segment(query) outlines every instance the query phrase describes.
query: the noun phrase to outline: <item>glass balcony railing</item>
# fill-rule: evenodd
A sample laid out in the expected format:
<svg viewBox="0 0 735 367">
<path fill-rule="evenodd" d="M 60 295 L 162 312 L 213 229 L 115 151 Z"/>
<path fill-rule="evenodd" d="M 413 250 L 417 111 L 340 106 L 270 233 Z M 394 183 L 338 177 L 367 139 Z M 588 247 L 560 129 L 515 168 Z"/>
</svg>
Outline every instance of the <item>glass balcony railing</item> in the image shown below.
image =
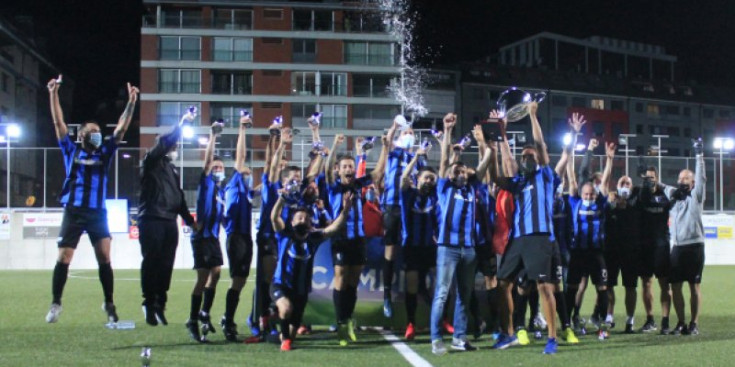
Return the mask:
<svg viewBox="0 0 735 367">
<path fill-rule="evenodd" d="M 225 51 L 215 50 L 213 53 L 213 61 L 232 61 L 253 62 L 253 51 L 228 51 L 230 50 Z"/>
</svg>

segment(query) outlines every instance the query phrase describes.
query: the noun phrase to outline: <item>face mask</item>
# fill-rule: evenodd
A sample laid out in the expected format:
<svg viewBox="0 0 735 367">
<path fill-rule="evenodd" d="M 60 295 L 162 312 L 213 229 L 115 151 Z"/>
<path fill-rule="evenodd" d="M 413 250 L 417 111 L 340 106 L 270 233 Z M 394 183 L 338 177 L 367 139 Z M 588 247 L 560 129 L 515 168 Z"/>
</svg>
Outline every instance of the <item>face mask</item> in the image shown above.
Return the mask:
<svg viewBox="0 0 735 367">
<path fill-rule="evenodd" d="M 372 189 L 368 189 L 365 196 L 366 200 L 371 202 L 376 200 L 376 195 L 374 190 Z"/>
<path fill-rule="evenodd" d="M 594 201 L 590 200 L 583 200 L 583 205 L 588 207 L 593 205 Z"/>
<path fill-rule="evenodd" d="M 292 228 L 294 228 L 294 231 L 297 235 L 302 236 L 306 235 L 308 231 L 308 224 L 304 223 L 300 223 L 302 224 L 298 224 Z"/>
<path fill-rule="evenodd" d="M 527 159 L 520 168 L 521 174 L 525 176 L 531 176 L 536 173 L 537 164 L 535 160 L 536 159 Z"/>
<path fill-rule="evenodd" d="M 673 198 L 676 200 L 683 200 L 688 196 L 690 195 L 690 189 L 689 185 L 685 184 L 679 184 L 679 185 L 677 189 L 673 194 Z"/>
<path fill-rule="evenodd" d="M 224 171 L 219 171 L 221 172 L 216 172 L 213 174 L 216 181 L 219 182 L 223 181 L 225 179 L 225 175 Z"/>
<path fill-rule="evenodd" d="M 397 145 L 402 148 L 405 149 L 410 149 L 412 146 L 415 140 L 414 136 L 410 134 L 406 135 L 404 135 L 399 138 Z"/>
<path fill-rule="evenodd" d="M 102 134 L 98 132 L 94 132 L 88 135 L 88 143 L 94 147 L 95 148 L 99 148 L 97 147 L 101 146 L 102 140 Z"/>
<path fill-rule="evenodd" d="M 430 184 L 426 183 L 428 184 L 423 184 L 420 189 L 420 194 L 425 195 L 429 195 L 432 191 L 434 189 L 434 185 L 432 184 Z"/>
<path fill-rule="evenodd" d="M 176 151 L 172 151 L 168 153 L 169 158 L 173 161 L 176 161 L 178 157 L 178 152 Z"/>
<path fill-rule="evenodd" d="M 466 184 L 466 180 L 465 176 L 457 176 L 453 181 L 455 187 L 464 187 Z"/>
<path fill-rule="evenodd" d="M 626 187 L 622 187 L 617 189 L 618 194 L 621 198 L 626 199 L 630 196 L 630 188 Z"/>
<path fill-rule="evenodd" d="M 247 188 L 252 189 L 253 186 L 252 185 L 253 180 L 251 175 L 245 175 L 243 178 L 245 185 Z"/>
</svg>

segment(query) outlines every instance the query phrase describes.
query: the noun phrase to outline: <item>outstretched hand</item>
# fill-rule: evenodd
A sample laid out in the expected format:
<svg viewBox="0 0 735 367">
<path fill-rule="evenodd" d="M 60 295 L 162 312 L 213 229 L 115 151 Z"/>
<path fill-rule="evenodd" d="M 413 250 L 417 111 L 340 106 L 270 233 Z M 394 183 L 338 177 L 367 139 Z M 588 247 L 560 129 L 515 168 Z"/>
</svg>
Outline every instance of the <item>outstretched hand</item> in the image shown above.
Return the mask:
<svg viewBox="0 0 735 367">
<path fill-rule="evenodd" d="M 54 93 L 57 92 L 60 86 L 59 80 L 61 79 L 62 75 L 60 74 L 58 78 L 53 78 L 47 83 L 47 87 L 50 93 Z"/>
<path fill-rule="evenodd" d="M 606 142 L 606 156 L 611 159 L 614 158 L 616 149 L 616 144 L 612 142 L 608 142 L 607 144 Z"/>
<path fill-rule="evenodd" d="M 576 112 L 572 114 L 572 118 L 568 119 L 568 122 L 575 132 L 578 133 L 580 132 L 583 125 L 587 123 L 587 122 L 584 118 L 584 116 Z"/>
<path fill-rule="evenodd" d="M 457 115 L 453 113 L 447 113 L 443 119 L 444 127 L 446 128 L 450 128 L 454 127 L 457 121 Z"/>
<path fill-rule="evenodd" d="M 130 103 L 134 103 L 137 101 L 139 93 L 140 93 L 139 88 L 134 86 L 129 83 L 127 83 L 128 96 L 128 100 Z"/>
</svg>

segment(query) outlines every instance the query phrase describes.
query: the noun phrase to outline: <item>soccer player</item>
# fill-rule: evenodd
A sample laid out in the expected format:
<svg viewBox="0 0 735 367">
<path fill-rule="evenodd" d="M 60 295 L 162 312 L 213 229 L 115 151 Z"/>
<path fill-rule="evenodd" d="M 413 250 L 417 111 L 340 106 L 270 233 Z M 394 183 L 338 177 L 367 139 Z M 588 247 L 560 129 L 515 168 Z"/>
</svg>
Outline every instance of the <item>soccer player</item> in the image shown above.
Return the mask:
<svg viewBox="0 0 735 367">
<path fill-rule="evenodd" d="M 404 169 L 414 156 L 410 151 L 415 142 L 414 131 L 410 128 L 400 131 L 398 139 L 394 141 L 399 126 L 395 120 L 387 134 L 387 141 L 393 144 L 394 148 L 390 152 L 387 159 L 387 164 L 384 168 L 385 172 L 383 198 L 383 223 L 385 230 L 385 245 L 383 271 L 384 309 L 384 317 L 392 318 L 392 287 L 397 244 L 401 244 L 401 217 L 400 180 Z M 420 169 L 424 165 L 420 161 L 416 167 Z"/>
<path fill-rule="evenodd" d="M 436 173 L 429 167 L 425 167 L 420 170 L 415 185 L 411 177 L 411 173 L 417 164 L 419 157 L 427 154 L 426 150 L 422 145 L 418 150 L 401 175 L 401 214 L 402 222 L 401 226 L 403 261 L 406 273 L 405 277 L 406 290 L 405 301 L 406 313 L 408 322 L 405 333 L 405 338 L 412 341 L 415 336 L 416 312 L 418 301 L 419 282 L 426 282 L 420 275 L 426 275 L 428 271 L 436 267 L 436 238 L 438 225 L 437 220 Z"/>
<path fill-rule="evenodd" d="M 597 339 L 604 340 L 608 338 L 608 329 L 610 325 L 604 321 L 607 311 L 608 304 L 607 279 L 607 270 L 603 253 L 603 249 L 605 234 L 605 221 L 608 203 L 607 199 L 609 179 L 616 146 L 609 142 L 606 146 L 606 165 L 601 178 L 600 195 L 595 189 L 593 182 L 586 182 L 579 191 L 575 176 L 567 177 L 570 181 L 570 195 L 568 201 L 571 211 L 571 219 L 573 226 L 573 236 L 568 278 L 569 288 L 567 292 L 567 303 L 573 302 L 576 291 L 585 273 L 589 274 L 592 282 L 597 288 L 597 302 L 595 319 L 601 320 Z"/>
<path fill-rule="evenodd" d="M 94 249 L 99 268 L 99 277 L 103 288 L 104 300 L 102 307 L 106 313 L 109 322 L 117 322 L 118 318 L 113 299 L 113 273 L 110 262 L 110 248 L 111 238 L 108 227 L 105 203 L 109 165 L 118 146 L 130 124 L 139 92 L 137 87 L 127 84 L 128 101 L 112 135 L 103 139 L 99 124 L 94 121 L 87 121 L 79 128 L 78 135 L 81 143 L 78 147 L 69 137 L 58 94 L 60 86 L 56 79 L 51 79 L 47 85 L 50 97 L 50 107 L 56 135 L 64 160 L 66 171 L 66 178 L 62 188 L 60 202 L 65 207 L 58 242 L 58 256 L 52 279 L 52 302 L 46 317 L 48 323 L 56 323 L 62 310 L 61 300 L 68 273 L 68 269 L 81 235 L 86 231 Z"/>
<path fill-rule="evenodd" d="M 167 299 L 167 292 L 170 286 L 176 252 L 180 233 L 175 219 L 180 215 L 188 226 L 194 228 L 194 220 L 189 211 L 183 191 L 179 185 L 180 181 L 179 175 L 173 163 L 177 156 L 176 146 L 181 136 L 183 122 L 193 120 L 195 116 L 193 112 L 187 112 L 179 123 L 169 132 L 158 137 L 155 145 L 144 157 L 141 166 L 141 193 L 138 214 L 139 238 L 143 260 L 141 266 L 141 284 L 143 296 L 143 309 L 146 323 L 152 326 L 169 324 L 164 314 Z"/>
<path fill-rule="evenodd" d="M 199 228 L 192 236 L 191 241 L 194 260 L 194 268 L 197 274 L 197 278 L 191 296 L 190 317 L 186 324 L 190 337 L 196 341 L 202 343 L 207 342 L 206 336 L 210 331 L 214 334 L 215 330 L 211 322 L 210 312 L 213 302 L 223 260 L 219 239 L 219 234 L 224 214 L 224 191 L 222 187 L 222 182 L 225 177 L 225 172 L 223 160 L 213 154 L 217 138 L 222 131 L 223 125 L 215 121 L 211 126 L 209 141 L 206 148 L 203 168 L 198 189 L 196 211 Z M 201 323 L 201 335 L 199 331 L 199 322 Z"/>
<path fill-rule="evenodd" d="M 234 321 L 241 291 L 245 284 L 249 275 L 253 252 L 252 227 L 252 208 L 253 190 L 251 170 L 245 164 L 247 148 L 246 143 L 246 125 L 252 121 L 249 116 L 242 116 L 240 120 L 236 150 L 235 168 L 232 175 L 225 188 L 225 200 L 224 225 L 227 236 L 226 248 L 232 282 L 227 292 L 225 311 L 220 323 L 226 339 L 233 342 L 237 341 L 237 326 Z"/>
<path fill-rule="evenodd" d="M 476 240 L 475 226 L 476 190 L 480 183 L 476 175 L 469 175 L 467 167 L 459 161 L 449 164 L 449 141 L 458 116 L 450 112 L 444 118 L 444 136 L 442 141 L 439 177 L 437 184 L 437 193 L 439 208 L 439 232 L 437 240 L 437 272 L 435 290 L 431 313 L 431 326 L 432 352 L 438 356 L 448 353 L 442 339 L 440 324 L 446 301 L 453 280 L 456 276 L 457 297 L 454 312 L 454 330 L 451 347 L 456 350 L 465 351 L 477 350 L 467 341 L 467 315 L 466 308 L 470 299 L 477 262 L 475 250 Z M 476 172 L 486 172 L 492 156 L 486 151 L 483 161 L 479 163 Z"/>
<path fill-rule="evenodd" d="M 512 178 L 498 177 L 496 158 L 490 160 L 493 165 L 490 170 L 491 179 L 502 188 L 512 192 L 515 200 L 515 208 L 513 238 L 506 251 L 498 273 L 501 288 L 500 307 L 503 332 L 494 347 L 498 349 L 504 349 L 519 342 L 513 333 L 511 317 L 513 309 L 512 292 L 514 280 L 521 269 L 525 268 L 528 279 L 537 281 L 538 290 L 544 301 L 543 308 L 547 322 L 548 338 L 544 353 L 555 354 L 557 349 L 556 330 L 556 321 L 553 315 L 556 305 L 554 297 L 555 285 L 552 278 L 553 241 L 554 242 L 552 217 L 554 193 L 559 182 L 559 178 L 549 166 L 549 158 L 541 128 L 536 115 L 538 106 L 535 102 L 528 106 L 534 140 L 534 145 L 526 146 L 522 151 L 520 174 Z"/>
<path fill-rule="evenodd" d="M 308 208 L 301 207 L 294 209 L 290 212 L 290 226 L 286 226 L 281 215 L 286 201 L 281 195 L 276 202 L 271 215 L 271 220 L 275 230 L 279 235 L 279 251 L 278 260 L 271 285 L 271 297 L 276 304 L 281 322 L 281 351 L 292 351 L 292 343 L 297 329 L 301 322 L 311 288 L 313 269 L 313 259 L 321 243 L 338 232 L 344 225 L 353 203 L 352 194 L 348 192 L 342 195 L 343 210 L 334 222 L 322 229 L 314 229 L 312 225 L 311 212 Z"/>
<path fill-rule="evenodd" d="M 642 211 L 639 187 L 633 187 L 631 177 L 623 176 L 618 179 L 616 192 L 609 193 L 609 210 L 606 216 L 606 221 L 604 255 L 608 271 L 608 283 L 609 303 L 606 321 L 614 328 L 614 308 L 616 301 L 614 288 L 618 283 L 618 277 L 622 274 L 622 283 L 625 289 L 624 303 L 627 317 L 624 332 L 629 334 L 634 332 L 634 317 L 637 297 L 636 290 L 640 268 L 640 258 Z"/>
<path fill-rule="evenodd" d="M 671 301 L 671 292 L 668 280 L 670 272 L 669 225 L 669 211 L 672 204 L 664 192 L 662 186 L 658 184 L 658 173 L 655 167 L 651 166 L 645 169 L 645 175 L 641 192 L 641 198 L 644 208 L 642 221 L 645 225 L 642 235 L 641 257 L 642 265 L 642 298 L 647 317 L 646 321 L 641 330 L 646 333 L 654 332 L 658 329 L 653 316 L 653 303 L 652 278 L 654 274 L 658 280 L 660 291 L 660 299 L 662 316 L 660 333 L 664 335 L 669 333 L 669 317 Z"/>
<path fill-rule="evenodd" d="M 678 187 L 665 186 L 664 191 L 673 204 L 670 211 L 671 235 L 671 284 L 675 311 L 678 319 L 678 323 L 671 333 L 675 335 L 680 334 L 699 335 L 698 321 L 701 305 L 701 291 L 700 286 L 704 262 L 704 233 L 702 219 L 702 214 L 705 195 L 704 189 L 706 182 L 702 143 L 700 139 L 694 143 L 694 149 L 696 156 L 695 174 L 686 169 L 681 171 L 678 178 Z M 688 282 L 690 291 L 691 322 L 685 325 L 685 304 L 682 289 L 683 282 Z"/>
</svg>

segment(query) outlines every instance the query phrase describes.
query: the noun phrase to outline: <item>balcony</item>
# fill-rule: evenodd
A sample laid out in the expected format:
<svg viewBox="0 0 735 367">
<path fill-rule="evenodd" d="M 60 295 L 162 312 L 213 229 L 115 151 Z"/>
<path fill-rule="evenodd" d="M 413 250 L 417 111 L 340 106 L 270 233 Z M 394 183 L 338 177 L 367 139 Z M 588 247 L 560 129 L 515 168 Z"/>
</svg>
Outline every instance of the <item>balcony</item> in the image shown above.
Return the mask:
<svg viewBox="0 0 735 367">
<path fill-rule="evenodd" d="M 159 82 L 159 93 L 200 93 L 201 90 L 200 87 L 201 84 L 197 82 L 196 83 L 190 82 L 191 83 L 181 82 Z"/>
<path fill-rule="evenodd" d="M 231 61 L 252 62 L 253 58 L 253 51 L 232 51 L 226 50 L 222 51 L 214 50 L 213 53 L 213 61 Z"/>
<path fill-rule="evenodd" d="M 396 65 L 396 61 L 394 57 L 390 54 L 373 54 L 356 53 L 352 54 L 345 54 L 345 64 L 362 65 L 385 66 L 392 66 Z"/>
</svg>

